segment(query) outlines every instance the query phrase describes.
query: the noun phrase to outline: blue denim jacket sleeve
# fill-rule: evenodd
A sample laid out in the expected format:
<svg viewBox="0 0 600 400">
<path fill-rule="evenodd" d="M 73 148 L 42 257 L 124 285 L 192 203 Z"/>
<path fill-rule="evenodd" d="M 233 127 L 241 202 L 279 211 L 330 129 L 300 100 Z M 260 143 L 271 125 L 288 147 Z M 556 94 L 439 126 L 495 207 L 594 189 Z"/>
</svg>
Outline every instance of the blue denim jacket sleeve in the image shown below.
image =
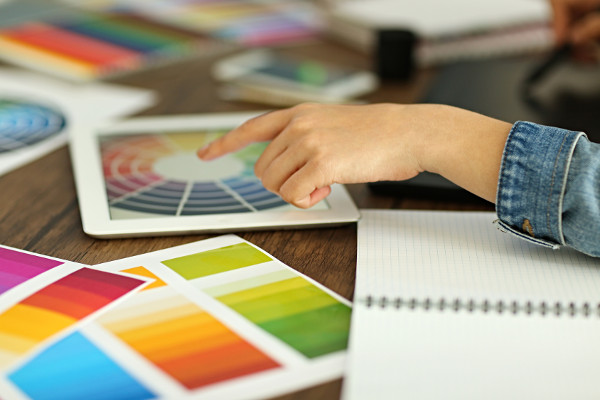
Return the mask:
<svg viewBox="0 0 600 400">
<path fill-rule="evenodd" d="M 567 246 L 589 255 L 600 257 L 600 144 L 590 142 L 583 132 L 577 132 L 525 122 L 518 122 L 513 125 L 505 146 L 500 170 L 496 202 L 497 223 L 501 229 L 538 244 L 554 248 L 561 246 Z"/>
</svg>

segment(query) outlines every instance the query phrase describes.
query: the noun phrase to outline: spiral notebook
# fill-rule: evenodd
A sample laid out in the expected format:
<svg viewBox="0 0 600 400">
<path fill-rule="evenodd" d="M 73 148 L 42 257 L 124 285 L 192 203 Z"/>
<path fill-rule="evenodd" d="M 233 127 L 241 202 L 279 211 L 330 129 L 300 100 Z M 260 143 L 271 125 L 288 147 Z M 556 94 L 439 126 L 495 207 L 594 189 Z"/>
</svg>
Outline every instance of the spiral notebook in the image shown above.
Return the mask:
<svg viewBox="0 0 600 400">
<path fill-rule="evenodd" d="M 349 362 L 343 389 L 343 399 L 499 399 L 599 399 L 600 395 L 597 374 L 600 369 L 600 260 L 564 248 L 553 250 L 530 244 L 498 230 L 493 223 L 496 214 L 488 212 L 463 212 L 363 210 L 358 229 L 358 249 L 355 303 L 352 319 Z"/>
</svg>

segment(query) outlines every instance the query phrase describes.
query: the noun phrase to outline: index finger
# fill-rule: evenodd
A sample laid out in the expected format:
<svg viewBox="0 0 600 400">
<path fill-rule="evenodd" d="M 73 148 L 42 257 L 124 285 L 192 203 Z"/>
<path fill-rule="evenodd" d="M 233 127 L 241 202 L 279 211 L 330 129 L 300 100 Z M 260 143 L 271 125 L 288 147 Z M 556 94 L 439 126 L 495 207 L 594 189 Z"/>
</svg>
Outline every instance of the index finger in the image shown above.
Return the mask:
<svg viewBox="0 0 600 400">
<path fill-rule="evenodd" d="M 288 124 L 291 118 L 292 113 L 290 109 L 284 109 L 266 113 L 248 120 L 238 127 L 232 130 L 225 135 L 197 151 L 197 155 L 204 160 L 210 160 L 240 149 L 252 143 L 266 141 L 270 140 L 277 136 Z"/>
</svg>

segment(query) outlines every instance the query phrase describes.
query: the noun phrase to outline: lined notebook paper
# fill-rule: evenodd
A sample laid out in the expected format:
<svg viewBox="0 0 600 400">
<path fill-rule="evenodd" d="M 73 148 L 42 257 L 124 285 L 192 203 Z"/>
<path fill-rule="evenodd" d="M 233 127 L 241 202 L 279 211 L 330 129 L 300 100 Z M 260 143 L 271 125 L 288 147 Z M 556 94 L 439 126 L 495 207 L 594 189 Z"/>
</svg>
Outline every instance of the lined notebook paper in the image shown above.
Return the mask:
<svg viewBox="0 0 600 400">
<path fill-rule="evenodd" d="M 600 398 L 600 387 L 595 383 L 600 364 L 600 261 L 566 249 L 554 251 L 536 246 L 497 230 L 492 222 L 497 217 L 490 213 L 363 210 L 358 230 L 358 253 L 355 298 L 350 343 L 350 363 L 343 390 L 344 399 L 444 398 L 449 399 L 529 399 Z"/>
</svg>

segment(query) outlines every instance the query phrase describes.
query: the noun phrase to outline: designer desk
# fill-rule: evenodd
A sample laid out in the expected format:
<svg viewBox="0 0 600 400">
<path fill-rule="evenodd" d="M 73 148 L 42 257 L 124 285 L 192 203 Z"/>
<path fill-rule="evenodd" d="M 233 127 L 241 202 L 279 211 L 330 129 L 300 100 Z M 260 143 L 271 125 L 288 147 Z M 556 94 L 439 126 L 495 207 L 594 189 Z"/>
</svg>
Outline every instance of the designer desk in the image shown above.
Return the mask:
<svg viewBox="0 0 600 400">
<path fill-rule="evenodd" d="M 198 235 L 102 240 L 89 237 L 82 230 L 77 200 L 68 150 L 66 146 L 34 162 L 0 177 L 0 244 L 86 264 L 96 264 L 209 238 L 215 235 Z M 286 264 L 311 277 L 348 299 L 352 299 L 356 260 L 356 223 L 340 227 L 315 229 L 248 232 L 234 232 L 245 239 L 257 245 Z M 262 105 L 238 102 L 226 102 L 219 99 L 216 84 L 210 77 L 210 67 L 216 56 L 182 62 L 113 79 L 110 82 L 152 89 L 158 94 L 158 104 L 139 115 L 180 114 L 257 110 L 269 108 Z M 493 205 L 483 202 L 456 202 L 374 194 L 365 183 L 346 186 L 359 208 L 467 210 L 493 210 Z M 372 67 L 368 57 L 332 43 L 324 41 L 316 41 L 282 50 L 322 61 L 368 69 Z M 431 71 L 422 71 L 409 83 L 385 83 L 375 92 L 363 98 L 367 102 L 413 102 L 425 86 Z M 335 399 L 340 397 L 342 379 L 283 396 L 277 399 Z"/>
</svg>

